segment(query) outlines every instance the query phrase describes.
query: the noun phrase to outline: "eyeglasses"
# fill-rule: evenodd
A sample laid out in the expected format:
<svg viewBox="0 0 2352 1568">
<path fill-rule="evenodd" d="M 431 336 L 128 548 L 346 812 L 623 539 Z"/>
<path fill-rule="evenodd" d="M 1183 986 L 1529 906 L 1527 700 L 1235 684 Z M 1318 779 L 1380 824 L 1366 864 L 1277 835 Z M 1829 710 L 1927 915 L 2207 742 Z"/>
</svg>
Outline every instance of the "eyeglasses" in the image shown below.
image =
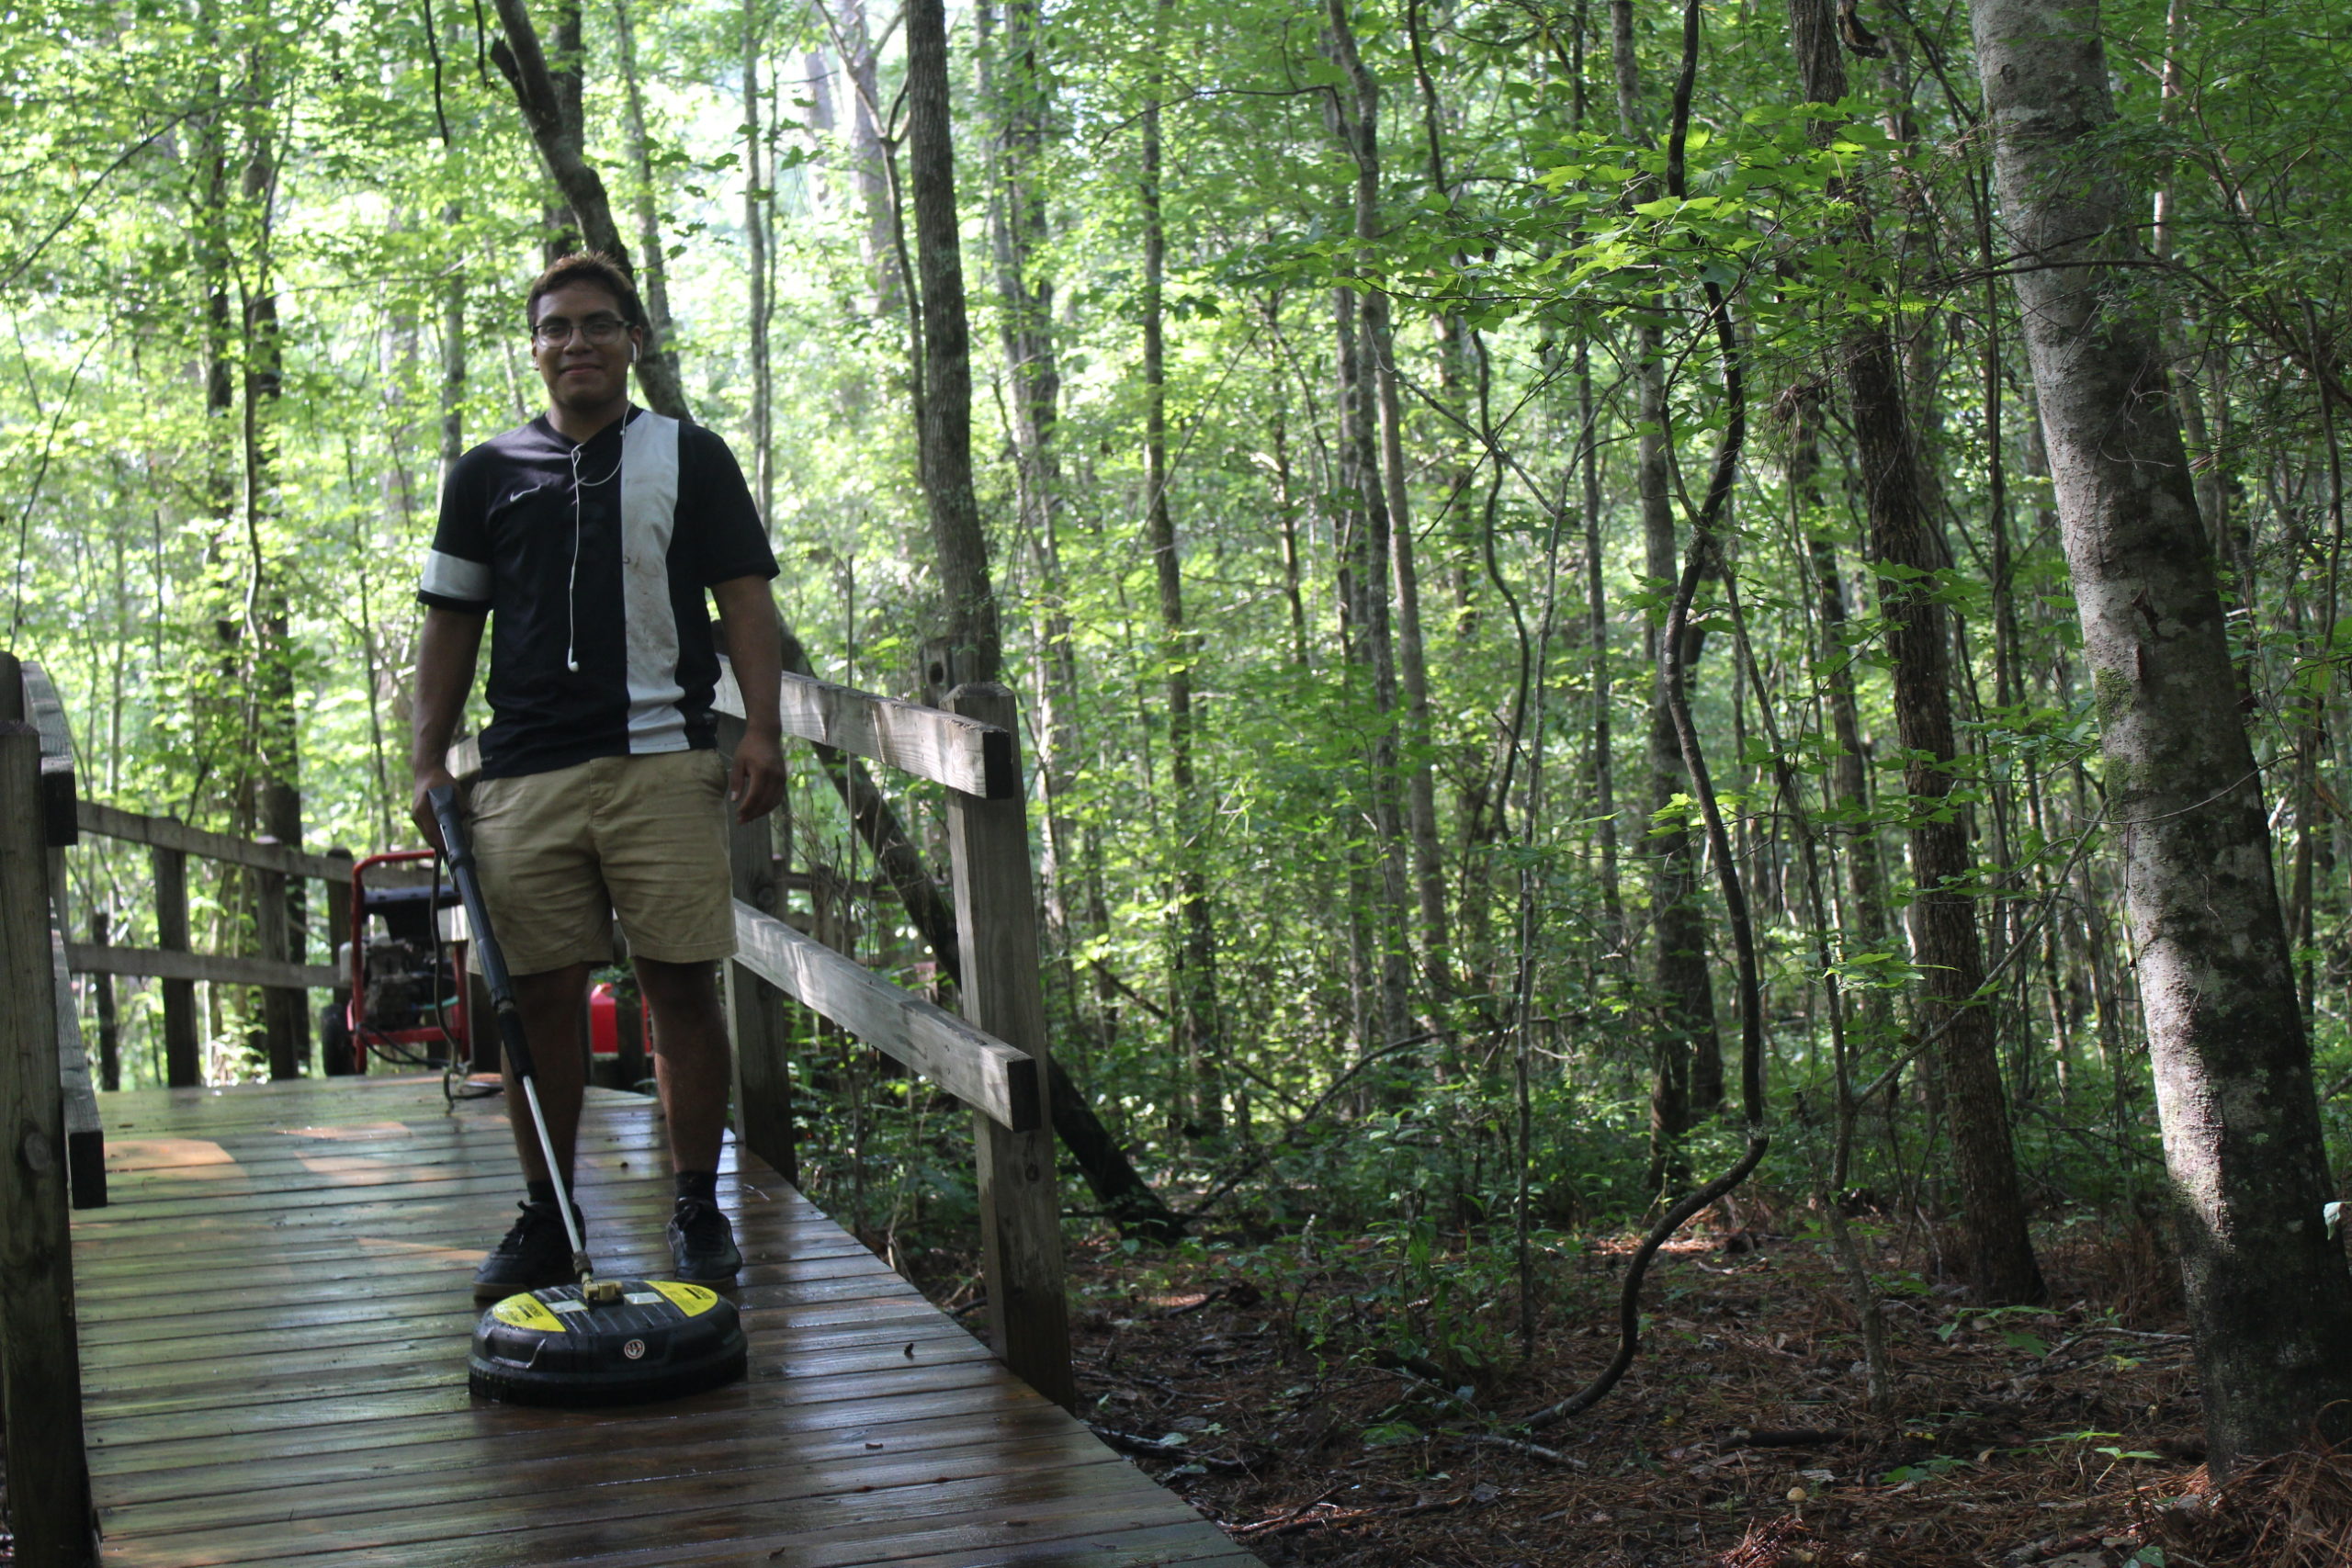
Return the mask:
<svg viewBox="0 0 2352 1568">
<path fill-rule="evenodd" d="M 591 345 L 600 347 L 609 346 L 621 339 L 628 330 L 628 323 L 612 314 L 597 314 L 576 323 L 560 317 L 545 318 L 536 324 L 532 331 L 532 341 L 539 348 L 554 348 L 567 344 L 577 332 Z"/>
</svg>

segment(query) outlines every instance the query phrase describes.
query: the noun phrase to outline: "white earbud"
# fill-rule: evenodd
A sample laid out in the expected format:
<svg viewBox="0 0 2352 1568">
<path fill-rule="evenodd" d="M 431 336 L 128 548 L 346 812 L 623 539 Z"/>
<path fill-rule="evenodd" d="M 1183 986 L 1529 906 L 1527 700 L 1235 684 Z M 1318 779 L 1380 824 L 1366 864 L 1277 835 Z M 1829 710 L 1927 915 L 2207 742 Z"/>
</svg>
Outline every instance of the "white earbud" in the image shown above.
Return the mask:
<svg viewBox="0 0 2352 1568">
<path fill-rule="evenodd" d="M 632 363 L 636 363 L 639 357 L 639 345 L 633 341 L 631 344 L 630 359 Z"/>
</svg>

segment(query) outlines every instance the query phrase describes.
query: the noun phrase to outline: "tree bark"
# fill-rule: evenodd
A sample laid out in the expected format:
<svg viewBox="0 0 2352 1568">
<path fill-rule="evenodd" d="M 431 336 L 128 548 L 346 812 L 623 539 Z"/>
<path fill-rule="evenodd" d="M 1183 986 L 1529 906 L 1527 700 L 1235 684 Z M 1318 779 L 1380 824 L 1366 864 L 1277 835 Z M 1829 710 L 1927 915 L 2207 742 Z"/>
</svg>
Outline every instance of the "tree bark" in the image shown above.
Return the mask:
<svg viewBox="0 0 2352 1568">
<path fill-rule="evenodd" d="M 2096 0 L 1971 0 L 1972 18 L 2014 272 L 2102 739 L 2109 813 L 2117 828 L 2167 1164 L 2177 1196 L 2185 1286 L 2204 1391 L 2211 1467 L 2219 1477 L 2257 1456 L 2352 1434 L 2352 1287 L 2341 1246 L 2326 1239 L 2318 1214 L 2330 1191 L 2310 1057 L 2278 899 L 2260 786 L 2239 705 L 2209 540 L 2199 517 L 2154 321 L 2133 299 L 2120 266 L 2141 259 L 2134 231 L 2145 208 L 2107 146 L 2113 113 Z"/>
<path fill-rule="evenodd" d="M 1575 352 L 1578 427 L 1577 459 L 1580 480 L 1580 509 L 1585 557 L 1587 631 L 1593 759 L 1593 800 L 1604 923 L 1603 942 L 1610 955 L 1622 957 L 1626 938 L 1621 883 L 1613 746 L 1613 685 L 1610 622 L 1602 548 L 1602 500 L 1599 452 L 1599 428 L 1588 346 L 1580 338 Z"/>
<path fill-rule="evenodd" d="M 884 140 L 883 112 L 879 100 L 876 46 L 869 33 L 864 0 L 843 0 L 842 23 L 836 39 L 852 89 L 851 151 L 854 180 L 865 225 L 862 237 L 864 261 L 874 286 L 873 314 L 893 316 L 906 304 L 899 259 L 898 210 L 889 165 L 891 153 Z"/>
<path fill-rule="evenodd" d="M 1372 825 L 1379 872 L 1378 906 L 1366 910 L 1369 934 L 1377 947 L 1382 1044 L 1410 1032 L 1412 953 L 1403 926 L 1415 901 L 1408 873 L 1406 808 L 1400 798 L 1397 734 L 1398 685 L 1392 606 L 1393 546 L 1381 448 L 1376 341 L 1385 341 L 1385 309 L 1374 289 L 1335 289 L 1341 402 L 1340 487 L 1355 508 L 1341 525 L 1350 546 L 1343 553 L 1352 602 L 1350 618 L 1354 660 L 1370 673 L 1375 717 L 1368 751 Z M 1376 85 L 1365 73 L 1352 74 L 1352 103 L 1327 99 L 1329 126 L 1354 163 L 1353 209 L 1360 240 L 1377 235 Z M 1331 48 L 1342 65 L 1354 51 L 1343 0 L 1327 0 L 1326 17 Z"/>
<path fill-rule="evenodd" d="M 944 631 L 956 648 L 955 682 L 996 682 L 1002 667 L 999 618 L 971 469 L 969 333 L 962 268 L 949 96 L 944 0 L 910 0 L 906 12 L 908 40 L 909 180 L 915 219 L 922 343 L 922 386 L 918 454 L 944 598 Z"/>
<path fill-rule="evenodd" d="M 2002 1303 L 2038 1303 L 2047 1294 L 2028 1232 L 1998 1057 L 1996 1010 L 1977 996 L 1984 982 L 1984 954 L 1974 900 L 1967 891 L 1976 866 L 1964 813 L 1950 805 L 1959 760 L 1950 692 L 1949 626 L 1935 581 L 1946 563 L 1933 525 L 1894 342 L 1883 321 L 1865 317 L 1838 344 L 1887 629 L 1897 735 L 1905 751 L 1908 827 L 1915 889 L 1909 921 L 1927 1025 L 1941 1032 L 1937 1057 L 1962 1206 L 1961 1224 L 1971 1285 L 1981 1301 Z M 1838 103 L 1848 87 L 1832 0 L 1789 0 L 1802 98 L 1812 103 Z M 1870 215 L 1849 190 L 1856 231 L 1867 243 Z"/>
<path fill-rule="evenodd" d="M 277 536 L 278 438 L 276 421 L 283 387 L 282 353 L 272 244 L 277 180 L 273 128 L 264 108 L 252 126 L 240 194 L 259 213 L 243 309 L 243 371 L 242 389 L 243 513 L 251 574 L 243 630 L 250 669 L 254 816 L 260 833 L 299 848 L 303 834 L 300 747 L 287 562 Z M 299 1077 L 309 1056 L 310 1023 L 306 992 L 272 987 L 260 992 L 261 1012 L 272 1078 Z M 304 879 L 254 876 L 246 881 L 254 893 L 257 932 L 274 940 L 303 930 Z M 267 103 L 267 87 L 256 70 L 257 97 Z M 293 953 L 267 952 L 263 956 L 286 959 Z"/>
<path fill-rule="evenodd" d="M 1360 291 L 1363 346 L 1374 394 L 1394 613 L 1395 657 L 1404 698 L 1401 761 L 1423 985 L 1431 1021 L 1442 1023 L 1450 1010 L 1454 990 L 1452 943 L 1435 798 L 1431 720 L 1414 537 L 1407 483 L 1401 412 L 1391 311 L 1387 295 L 1375 286 Z M 1350 150 L 1357 164 L 1353 220 L 1367 264 L 1383 229 L 1379 208 L 1381 157 L 1378 141 L 1379 83 L 1362 59 L 1344 0 L 1329 0 L 1329 16 L 1334 43 L 1353 91 L 1354 111 Z"/>
<path fill-rule="evenodd" d="M 747 334 L 752 382 L 749 437 L 752 447 L 752 489 L 763 522 L 772 522 L 774 500 L 773 455 L 773 378 L 768 338 L 772 308 L 769 217 L 774 206 L 767 156 L 767 130 L 763 121 L 759 64 L 762 43 L 760 0 L 743 0 L 741 28 L 747 283 Z"/>
<path fill-rule="evenodd" d="M 1679 1145 L 1696 1120 L 1721 1106 L 1724 1089 L 1720 1037 L 1707 952 L 1708 924 L 1687 807 L 1675 805 L 1691 788 L 1666 689 L 1665 628 L 1653 625 L 1646 638 L 1655 676 L 1645 736 L 1652 818 L 1650 835 L 1653 977 L 1658 1013 L 1653 1049 L 1650 1174 L 1653 1190 L 1682 1179 Z M 1681 566 L 1668 488 L 1665 352 L 1659 330 L 1647 324 L 1639 331 L 1637 488 L 1644 522 L 1645 577 L 1654 584 L 1677 581 Z M 1697 668 L 1706 632 L 1695 626 L 1685 631 L 1679 658 L 1686 671 Z"/>
<path fill-rule="evenodd" d="M 1060 379 L 1053 327 L 1056 284 L 1038 269 L 1051 231 L 1041 173 L 1048 82 L 1039 68 L 1037 0 L 1007 0 L 1001 43 L 992 35 L 994 10 L 984 3 L 978 13 L 982 29 L 981 80 L 995 132 L 996 172 L 989 204 L 989 229 L 997 275 L 1000 334 L 1010 382 L 1008 412 L 1013 447 L 1020 536 L 1028 539 L 1041 590 L 1035 596 L 1038 653 L 1034 665 L 1037 769 L 1045 807 L 1040 881 L 1058 989 L 1072 1015 L 1089 1023 L 1071 957 L 1080 941 L 1073 928 L 1071 888 L 1079 863 L 1068 808 L 1080 751 L 1077 722 L 1079 677 L 1057 540 L 1061 500 L 1060 454 L 1055 443 Z M 1107 993 L 1098 975 L 1097 999 Z"/>
<path fill-rule="evenodd" d="M 646 341 L 639 366 L 660 362 L 653 375 L 674 382 L 681 374 L 675 349 L 670 346 L 672 317 L 667 290 L 666 262 L 659 229 L 650 135 L 647 128 L 629 0 L 614 0 L 616 39 L 624 85 L 626 146 L 632 179 L 631 202 L 639 248 L 637 277 L 646 315 Z M 650 373 L 640 369 L 640 381 Z"/>
</svg>

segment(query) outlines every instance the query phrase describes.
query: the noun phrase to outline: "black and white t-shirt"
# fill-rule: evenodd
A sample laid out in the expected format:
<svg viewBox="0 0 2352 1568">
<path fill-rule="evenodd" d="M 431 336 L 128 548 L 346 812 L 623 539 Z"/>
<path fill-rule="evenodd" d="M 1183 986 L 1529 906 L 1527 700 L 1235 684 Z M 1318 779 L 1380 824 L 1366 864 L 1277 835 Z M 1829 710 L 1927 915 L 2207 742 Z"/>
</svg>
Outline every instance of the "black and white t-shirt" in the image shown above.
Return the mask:
<svg viewBox="0 0 2352 1568">
<path fill-rule="evenodd" d="M 469 450 L 452 468 L 444 484 L 436 533 L 417 594 L 425 605 L 491 615 L 491 658 L 486 694 L 493 716 L 482 738 L 482 775 L 513 776 L 552 771 L 599 757 L 712 748 L 716 739 L 710 706 L 718 670 L 704 595 L 710 585 L 741 577 L 774 578 L 777 567 L 739 467 L 723 440 L 703 428 L 633 408 L 625 418 L 577 446 L 541 417 Z"/>
</svg>

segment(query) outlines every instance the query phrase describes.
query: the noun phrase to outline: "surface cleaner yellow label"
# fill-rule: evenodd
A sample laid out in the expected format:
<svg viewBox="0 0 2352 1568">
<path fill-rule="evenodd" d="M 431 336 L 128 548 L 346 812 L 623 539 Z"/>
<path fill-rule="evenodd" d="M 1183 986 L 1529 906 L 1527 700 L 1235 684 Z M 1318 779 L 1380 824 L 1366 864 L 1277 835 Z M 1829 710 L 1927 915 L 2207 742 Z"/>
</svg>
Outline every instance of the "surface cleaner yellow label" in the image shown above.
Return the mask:
<svg viewBox="0 0 2352 1568">
<path fill-rule="evenodd" d="M 651 1290 L 659 1292 L 687 1317 L 696 1316 L 711 1308 L 719 1299 L 715 1292 L 701 1286 L 675 1281 L 647 1281 Z"/>
<path fill-rule="evenodd" d="M 566 1331 L 562 1320 L 534 1294 L 519 1294 L 504 1299 L 492 1308 L 492 1314 L 500 1321 L 513 1326 L 538 1331 L 561 1333 Z"/>
</svg>

